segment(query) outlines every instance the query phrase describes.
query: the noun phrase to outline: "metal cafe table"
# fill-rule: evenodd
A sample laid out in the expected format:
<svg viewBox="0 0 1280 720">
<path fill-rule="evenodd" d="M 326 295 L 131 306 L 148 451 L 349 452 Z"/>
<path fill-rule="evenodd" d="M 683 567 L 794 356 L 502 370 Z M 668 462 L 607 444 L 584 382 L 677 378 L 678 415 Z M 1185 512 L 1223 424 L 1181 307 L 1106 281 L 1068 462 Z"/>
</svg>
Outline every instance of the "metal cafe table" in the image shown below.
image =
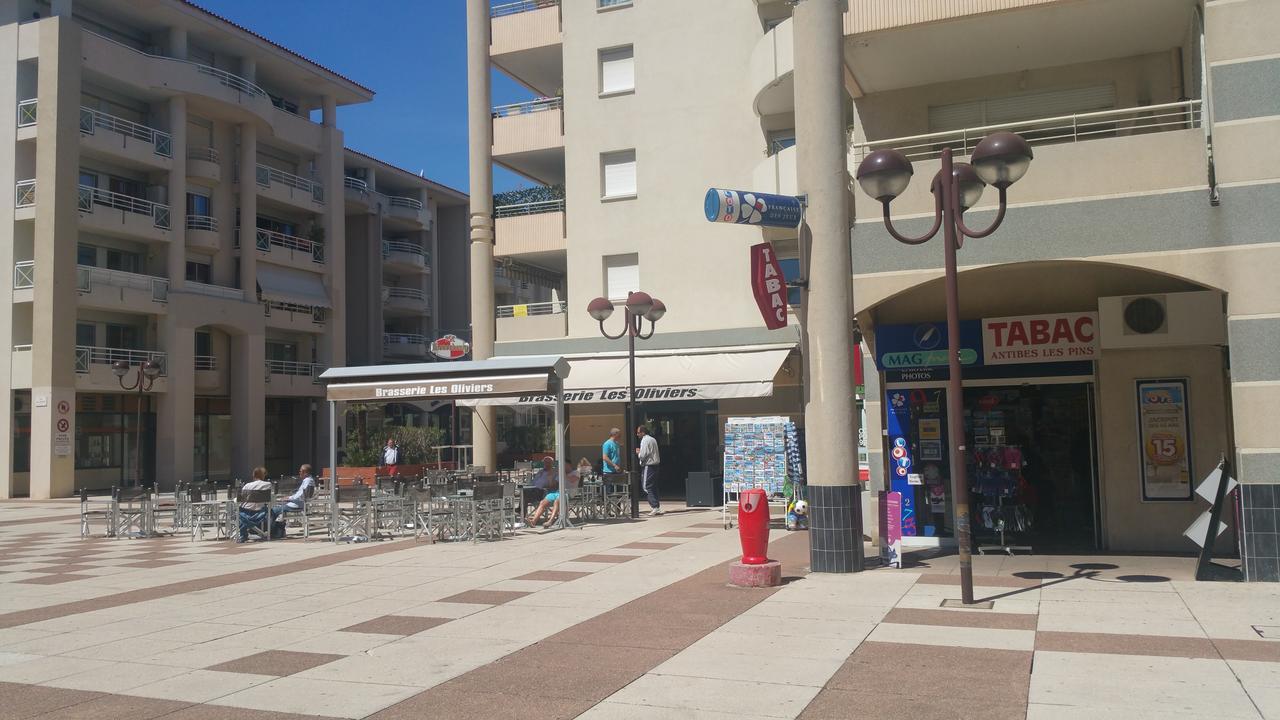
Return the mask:
<svg viewBox="0 0 1280 720">
<path fill-rule="evenodd" d="M 564 436 L 564 381 L 570 370 L 568 362 L 560 356 L 522 356 L 470 361 L 330 368 L 320 375 L 320 381 L 326 385 L 330 427 L 337 427 L 338 403 L 378 401 L 384 402 L 422 400 L 484 400 L 491 404 L 502 404 L 505 399 L 514 404 L 519 397 L 533 395 L 553 397 L 555 402 L 556 465 L 559 473 L 559 485 L 563 488 L 565 459 Z M 329 433 L 329 463 L 331 476 L 336 477 L 337 459 L 336 433 Z M 562 510 L 559 514 L 560 527 L 570 527 L 569 513 Z"/>
</svg>

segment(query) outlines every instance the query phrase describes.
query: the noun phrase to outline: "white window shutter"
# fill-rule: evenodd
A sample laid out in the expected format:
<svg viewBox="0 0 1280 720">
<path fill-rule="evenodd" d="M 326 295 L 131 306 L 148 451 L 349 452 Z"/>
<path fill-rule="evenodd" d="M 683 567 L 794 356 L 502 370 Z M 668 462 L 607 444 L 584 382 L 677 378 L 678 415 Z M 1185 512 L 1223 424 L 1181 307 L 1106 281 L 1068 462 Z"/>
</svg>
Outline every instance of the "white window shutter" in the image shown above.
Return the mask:
<svg viewBox="0 0 1280 720">
<path fill-rule="evenodd" d="M 601 93 L 621 92 L 634 90 L 634 65 L 633 50 L 631 46 L 601 51 L 599 55 L 601 86 Z"/>
<path fill-rule="evenodd" d="M 607 198 L 628 196 L 637 194 L 636 169 L 636 158 L 634 149 L 620 152 L 610 153 L 602 155 L 603 177 L 603 190 L 602 195 Z"/>
<path fill-rule="evenodd" d="M 604 257 L 606 276 L 606 290 L 608 299 L 614 302 L 625 302 L 629 292 L 634 292 L 638 290 L 640 285 L 639 278 L 638 254 L 631 254 L 608 256 Z"/>
</svg>

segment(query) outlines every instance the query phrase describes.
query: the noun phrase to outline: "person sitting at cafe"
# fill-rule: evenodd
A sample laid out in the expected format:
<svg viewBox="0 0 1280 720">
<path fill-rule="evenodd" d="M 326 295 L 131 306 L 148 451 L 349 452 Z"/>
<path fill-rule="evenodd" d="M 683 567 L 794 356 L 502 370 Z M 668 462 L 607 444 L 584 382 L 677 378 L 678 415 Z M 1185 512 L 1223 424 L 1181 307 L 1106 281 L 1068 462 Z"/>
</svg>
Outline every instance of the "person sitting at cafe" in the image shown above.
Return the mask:
<svg viewBox="0 0 1280 720">
<path fill-rule="evenodd" d="M 239 537 L 237 542 L 242 543 L 247 542 L 249 527 L 256 527 L 265 528 L 267 519 L 267 503 L 245 502 L 240 504 L 238 513 L 239 519 Z M 263 490 L 270 491 L 274 488 L 267 478 L 267 470 L 263 467 L 256 467 L 252 473 L 253 479 L 241 487 L 241 492 L 246 493 Z"/>
<path fill-rule="evenodd" d="M 558 518 L 559 501 L 561 494 L 557 485 L 544 498 L 539 504 L 534 514 L 528 521 L 528 527 L 533 527 L 537 525 L 539 519 L 546 510 L 551 510 L 544 527 L 551 528 Z M 577 471 L 571 469 L 569 463 L 565 461 L 565 487 L 571 490 L 577 488 L 579 483 L 579 476 Z"/>
<path fill-rule="evenodd" d="M 298 475 L 301 479 L 299 486 L 296 491 L 281 504 L 273 507 L 273 538 L 282 538 L 285 534 L 285 514 L 292 512 L 301 512 L 304 508 L 306 497 L 313 492 L 315 485 L 312 466 L 304 463 L 298 470 Z"/>
</svg>

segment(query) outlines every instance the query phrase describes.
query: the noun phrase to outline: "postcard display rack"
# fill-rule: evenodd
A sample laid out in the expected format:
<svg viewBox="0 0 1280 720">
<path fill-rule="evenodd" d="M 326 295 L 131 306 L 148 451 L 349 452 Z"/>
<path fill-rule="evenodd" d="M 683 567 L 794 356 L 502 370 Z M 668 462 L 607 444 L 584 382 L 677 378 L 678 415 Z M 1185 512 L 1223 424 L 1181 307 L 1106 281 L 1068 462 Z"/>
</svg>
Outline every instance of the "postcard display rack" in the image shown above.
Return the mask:
<svg viewBox="0 0 1280 720">
<path fill-rule="evenodd" d="M 722 519 L 726 528 L 732 527 L 735 521 L 739 492 L 755 488 L 764 489 L 772 504 L 781 504 L 781 512 L 770 512 L 775 517 L 785 517 L 788 501 L 805 499 L 802 457 L 799 435 L 795 424 L 788 417 L 731 417 L 726 422 L 724 434 L 724 461 L 723 465 L 724 501 Z"/>
</svg>

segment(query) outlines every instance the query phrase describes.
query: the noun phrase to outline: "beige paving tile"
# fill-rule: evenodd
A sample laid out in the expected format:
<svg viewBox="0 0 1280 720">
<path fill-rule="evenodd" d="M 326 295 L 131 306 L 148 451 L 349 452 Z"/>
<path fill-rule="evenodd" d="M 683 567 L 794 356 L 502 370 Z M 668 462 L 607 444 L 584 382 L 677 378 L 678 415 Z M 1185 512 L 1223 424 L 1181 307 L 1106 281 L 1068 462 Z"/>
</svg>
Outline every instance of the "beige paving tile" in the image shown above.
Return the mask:
<svg viewBox="0 0 1280 720">
<path fill-rule="evenodd" d="M 1017 650 L 1034 650 L 1035 631 L 935 626 L 926 626 L 891 624 L 881 624 L 872 631 L 867 640 L 881 642 Z"/>
<path fill-rule="evenodd" d="M 1167 710 L 1161 709 L 1110 708 L 1055 705 L 1032 703 L 1027 707 L 1026 720 L 1169 720 L 1174 717 L 1178 720 L 1221 720 L 1221 715 L 1180 712 L 1174 714 Z"/>
<path fill-rule="evenodd" d="M 447 618 L 460 618 L 480 612 L 493 606 L 489 605 L 470 603 L 460 603 L 432 601 L 397 611 L 401 615 Z M 511 602 L 521 602 L 527 598 L 521 598 Z"/>
<path fill-rule="evenodd" d="M 130 689 L 129 694 L 144 697 L 158 698 L 197 703 L 206 703 L 218 698 L 276 679 L 276 676 L 184 669 L 182 673 L 154 682 L 150 682 Z"/>
<path fill-rule="evenodd" d="M 187 669 L 127 662 L 113 662 L 104 666 L 49 680 L 41 683 L 53 687 L 120 694 L 127 694 L 132 688 L 185 673 Z"/>
<path fill-rule="evenodd" d="M 615 703 L 667 708 L 673 711 L 669 718 L 683 717 L 682 710 L 708 711 L 742 715 L 761 713 L 766 717 L 795 718 L 819 691 L 814 687 L 689 677 L 649 673 L 608 697 L 608 701 Z"/>
<path fill-rule="evenodd" d="M 106 661 L 59 657 L 34 657 L 24 661 L 0 666 L 0 682 L 31 684 L 37 684 L 82 672 L 108 667 L 112 664 Z"/>
<path fill-rule="evenodd" d="M 290 651 L 335 654 L 338 655 L 349 655 L 363 653 L 394 641 L 398 636 L 383 634 L 337 631 L 311 636 L 292 645 L 284 646 L 281 650 Z"/>
<path fill-rule="evenodd" d="M 75 657 L 122 662 L 135 661 L 140 658 L 188 646 L 190 643 L 149 638 L 128 638 L 121 640 L 108 642 L 63 653 L 67 657 Z M 83 633 L 92 635 L 94 631 L 82 631 Z"/>
<path fill-rule="evenodd" d="M 579 720 L 671 720 L 677 716 L 682 720 L 758 720 L 769 716 L 701 710 L 681 709 L 676 715 L 671 708 L 629 704 L 607 701 L 593 707 L 585 713 L 578 716 Z"/>
<path fill-rule="evenodd" d="M 420 688 L 387 684 L 351 682 L 330 679 L 320 680 L 293 676 L 275 679 L 213 700 L 210 704 L 222 706 L 281 712 L 322 715 L 349 718 L 361 718 L 418 693 Z"/>
</svg>

